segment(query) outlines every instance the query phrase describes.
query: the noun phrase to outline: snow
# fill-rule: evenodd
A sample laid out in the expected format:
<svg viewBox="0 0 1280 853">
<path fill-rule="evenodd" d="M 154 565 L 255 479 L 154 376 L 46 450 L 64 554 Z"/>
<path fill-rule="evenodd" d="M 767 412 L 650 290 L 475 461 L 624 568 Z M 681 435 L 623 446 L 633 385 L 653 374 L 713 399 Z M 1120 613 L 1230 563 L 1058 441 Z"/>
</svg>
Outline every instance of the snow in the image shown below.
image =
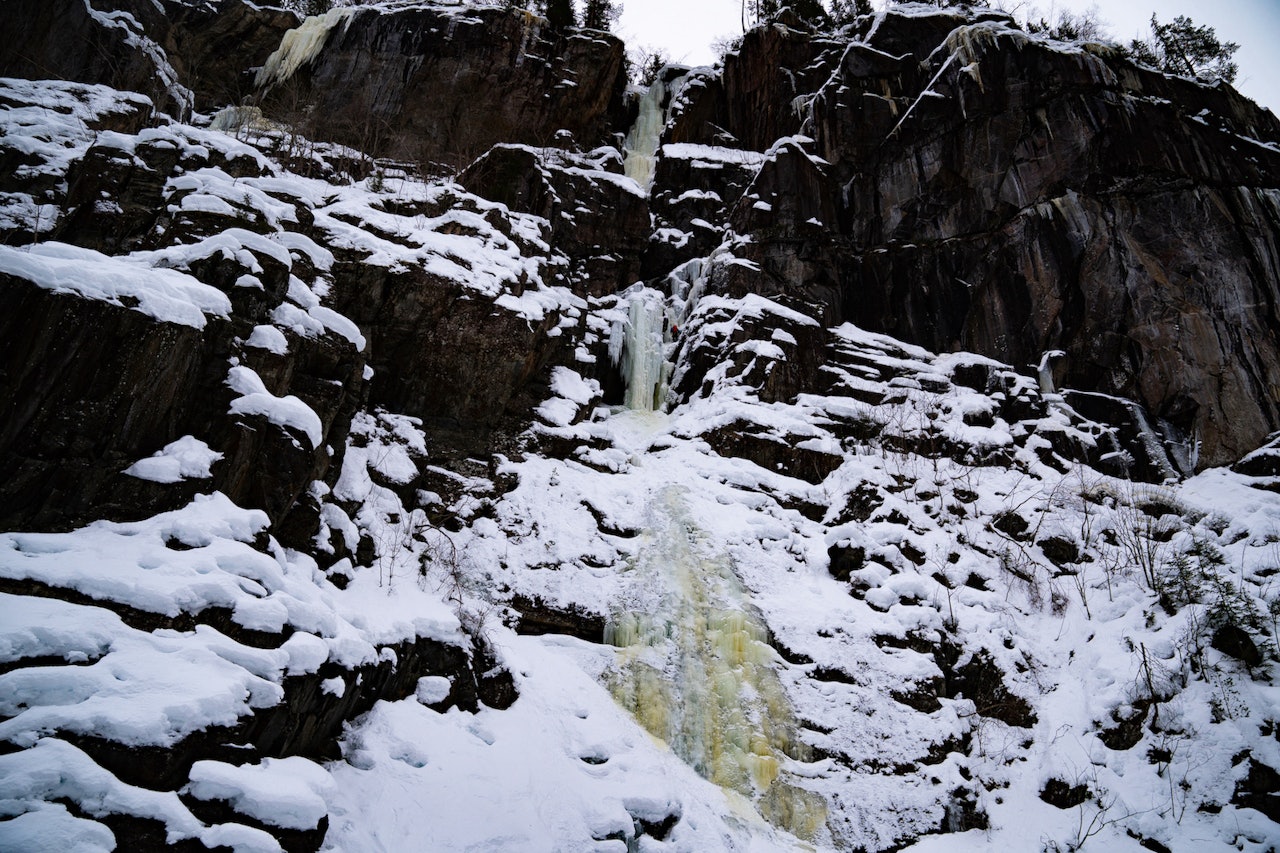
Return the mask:
<svg viewBox="0 0 1280 853">
<path fill-rule="evenodd" d="M 179 324 L 201 329 L 205 327 L 208 315 L 228 317 L 232 308 L 229 299 L 216 289 L 176 270 L 151 267 L 137 260 L 107 256 L 93 250 L 55 242 L 48 242 L 21 248 L 0 246 L 0 272 L 27 280 L 44 289 L 131 308 L 158 321 Z"/>
<path fill-rule="evenodd" d="M 196 761 L 191 768 L 187 790 L 190 795 L 201 800 L 225 800 L 237 811 L 270 825 L 293 829 L 313 829 L 329 811 L 327 800 L 334 795 L 335 783 L 323 767 L 305 758 L 293 756 L 284 758 L 264 758 L 260 764 L 236 766 L 217 761 Z"/>
<path fill-rule="evenodd" d="M 284 334 L 276 326 L 264 325 L 257 325 L 246 342 L 247 346 L 265 350 L 277 355 L 286 355 L 288 351 L 288 342 Z"/>
<path fill-rule="evenodd" d="M 631 412 L 563 429 L 611 449 L 583 450 L 567 461 L 530 459 L 516 465 L 521 484 L 498 506 L 497 527 L 476 525 L 468 552 L 501 554 L 503 578 L 528 597 L 612 616 L 620 609 L 655 613 L 638 560 L 668 537 L 654 526 L 649 509 L 675 483 L 690 513 L 681 525 L 725 553 L 780 644 L 814 663 L 781 669 L 787 695 L 802 720 L 820 720 L 832 734 L 801 733 L 809 744 L 847 756 L 839 762 L 785 763 L 787 773 L 826 796 L 841 846 L 880 848 L 941 823 L 949 791 L 966 786 L 975 771 L 996 787 L 977 796 L 994 829 L 919 843 L 919 849 L 985 849 L 995 837 L 1015 850 L 1073 836 L 1077 811 L 1059 811 L 1036 797 L 1046 778 L 1085 775 L 1119 796 L 1108 815 L 1143 814 L 1142 832 L 1171 846 L 1190 829 L 1158 817 L 1159 768 L 1102 747 L 1095 733 L 1116 706 L 1133 699 L 1134 663 L 1123 637 L 1141 637 L 1149 648 L 1174 649 L 1189 623 L 1177 619 L 1153 629 L 1141 587 L 1086 564 L 1080 593 L 1060 579 L 1037 592 L 1000 567 L 1011 542 L 994 529 L 964 521 L 953 527 L 931 509 L 962 484 L 976 495 L 970 511 L 989 519 L 1014 506 L 1059 535 L 1096 537 L 1104 516 L 1121 525 L 1133 493 L 1120 485 L 1116 505 L 1094 510 L 1082 495 L 1107 478 L 1077 470 L 1064 474 L 1017 450 L 1029 438 L 997 417 L 993 427 L 970 427 L 963 415 L 991 409 L 992 399 L 946 380 L 960 364 L 1001 365 L 969 354 L 938 355 L 847 325 L 827 331 L 835 345 L 856 359 L 839 371 L 852 383 L 856 361 L 876 366 L 856 387 L 906 394 L 896 413 L 846 398 L 802 395 L 789 405 L 764 405 L 725 373 L 711 395 L 683 402 L 668 416 Z M 699 437 L 727 423 L 754 423 L 802 447 L 831 452 L 841 446 L 822 425 L 874 415 L 885 432 L 937 430 L 967 444 L 1017 449 L 1016 466 L 932 462 L 873 444 L 869 453 L 844 454 L 842 466 L 817 486 L 709 452 Z M 907 686 L 929 683 L 940 674 L 931 656 L 882 644 L 882 638 L 940 637 L 955 618 L 969 656 L 980 651 L 997 661 L 1012 692 L 1029 700 L 1039 719 L 1028 733 L 979 714 L 982 696 L 939 697 L 939 710 L 923 715 L 889 698 Z M 813 320 L 763 299 L 702 298 L 684 332 L 768 359 L 781 359 L 792 327 L 813 326 Z M 1184 486 L 1191 497 L 1234 483 L 1224 514 L 1242 513 L 1249 521 L 1214 535 L 1199 525 L 1194 534 L 1227 542 L 1248 524 L 1273 532 L 1280 516 L 1280 500 L 1217 470 Z M 891 495 L 867 523 L 836 524 L 843 493 L 866 484 L 889 487 L 901 476 L 917 484 L 911 494 Z M 870 589 L 858 598 L 826 574 L 828 548 L 842 543 L 861 546 L 876 559 L 853 578 Z M 920 766 L 917 757 L 968 735 L 990 745 Z M 1235 785 L 1226 765 L 1211 763 L 1202 784 L 1221 805 Z M 1198 825 L 1197 836 L 1228 848 L 1235 837 L 1218 818 L 1184 816 Z M 784 507 L 784 494 L 830 507 L 827 523 L 815 523 Z M 1037 430 L 1076 430 L 1060 402 L 1052 402 Z M 1204 745 L 1176 759 L 1190 769 L 1233 749 Z M 1193 724 L 1201 739 L 1214 729 L 1229 742 L 1247 730 L 1203 718 Z M 751 321 L 783 322 L 760 339 L 734 343 Z M 1256 721 L 1271 688 L 1254 684 L 1248 704 Z M 848 673 L 836 682 L 804 677 L 813 667 Z M 1035 379 L 1018 376 L 1014 393 L 1037 394 Z M 1026 774 L 1005 762 L 1018 753 L 1032 758 Z M 1111 826 L 1101 834 L 1109 845 L 1131 842 Z M 653 531 L 634 539 L 612 536 L 603 529 Z M 1205 687 L 1188 687 L 1184 707 L 1207 707 L 1191 696 Z M 586 671 L 609 673 L 611 664 L 592 659 Z M 920 768 L 888 774 L 873 769 L 885 765 Z M 987 591 L 963 585 L 968 577 L 981 577 Z M 905 556 L 915 550 L 925 555 L 922 567 Z M 600 529 L 578 507 L 585 500 Z M 1250 828 L 1255 843 L 1268 833 Z"/>
<path fill-rule="evenodd" d="M 292 570 L 248 545 L 268 524 L 264 512 L 239 509 L 221 494 L 200 496 L 184 508 L 135 523 L 98 522 L 68 534 L 13 533 L 0 535 L 0 576 L 12 580 L 26 579 L 75 590 L 100 601 L 117 602 L 142 611 L 173 616 L 187 609 L 195 613 L 211 606 L 231 609 L 234 621 L 247 628 L 278 630 L 289 619 L 303 629 L 330 634 L 339 627 L 319 589 L 312 587 L 309 574 L 303 579 L 292 577 Z M 94 572 L 82 572 L 83 564 L 97 567 Z M 175 550 L 173 543 L 189 546 L 190 550 Z"/>
<path fill-rule="evenodd" d="M 22 753 L 0 756 L 0 781 L 6 794 L 6 803 L 20 804 L 43 799 L 65 798 L 90 815 L 135 814 L 160 820 L 174 838 L 198 838 L 202 826 L 172 792 L 162 793 L 122 784 L 109 773 L 96 765 L 84 752 L 65 742 L 53 739 L 44 739 Z M 48 817 L 53 817 L 55 827 L 62 823 L 63 832 L 67 829 L 64 816 L 57 813 L 48 816 L 45 809 L 27 813 L 36 816 L 34 823 L 42 828 Z M 0 833 L 8 834 L 11 824 L 0 824 Z M 71 830 L 77 835 L 85 831 L 77 827 Z"/>
<path fill-rule="evenodd" d="M 466 672 L 424 676 L 344 725 L 341 759 L 322 764 L 297 756 L 196 761 L 182 791 L 277 828 L 309 829 L 328 817 L 327 850 L 833 850 L 1044 850 L 1090 840 L 1097 849 L 1142 850 L 1131 830 L 1177 851 L 1267 850 L 1276 824 L 1230 801 L 1247 767 L 1231 759 L 1244 749 L 1276 768 L 1274 660 L 1249 669 L 1208 646 L 1206 628 L 1223 596 L 1270 617 L 1280 559 L 1280 497 L 1223 468 L 1163 487 L 1134 486 L 1051 454 L 1059 441 L 1098 448 L 1100 426 L 1083 422 L 1043 380 L 969 353 L 936 354 L 848 324 L 828 329 L 791 302 L 715 292 L 712 284 L 728 265 L 754 266 L 727 247 L 685 266 L 664 285 L 591 300 L 550 284 L 568 264 L 548 243 L 549 225 L 442 184 L 408 180 L 380 191 L 293 176 L 226 134 L 170 125 L 133 136 L 100 134 L 98 142 L 130 156 L 142 143 L 170 145 L 202 163 L 165 185 L 171 207 L 253 220 L 185 243 L 112 258 L 59 243 L 0 249 L 0 268 L 47 288 L 136 309 L 157 320 L 197 328 L 232 313 L 229 299 L 188 272 L 210 258 L 234 267 L 238 287 L 286 288 L 283 303 L 244 324 L 227 372 L 234 414 L 260 416 L 323 447 L 325 425 L 297 396 L 275 394 L 243 360 L 288 356 L 297 336 L 325 336 L 350 354 L 367 346 L 359 327 L 332 307 L 342 265 L 451 292 L 564 334 L 574 355 L 605 346 L 625 369 L 632 409 L 606 408 L 600 381 L 557 360 L 536 423 L 508 456 L 453 461 L 434 447 L 420 420 L 387 410 L 356 414 L 335 480 L 306 487 L 319 509 L 311 556 L 281 547 L 266 516 L 214 493 L 136 522 L 96 522 L 62 533 L 0 533 L 0 582 L 67 598 L 0 593 L 0 735 L 13 750 L 0 757 L 0 849 L 110 849 L 117 842 L 95 818 L 116 814 L 159 820 L 169 840 L 278 851 L 271 834 L 241 823 L 205 824 L 174 793 L 127 785 L 70 741 L 164 748 L 277 706 L 298 678 L 327 702 L 356 702 L 356 666 L 400 665 L 390 645 L 424 637 L 464 650 L 483 639 L 513 678 L 520 697 L 508 710 L 447 708 Z M 93 141 L 95 116 L 145 103 L 93 87 L 1 81 L 0 90 L 45 106 L 7 107 L 5 148 L 39 153 L 36 169 L 57 181 Z M 513 631 L 517 596 L 599 619 L 613 645 Z M 220 453 L 186 435 L 125 469 L 162 484 L 210 477 Z M 800 341 L 818 341 L 825 383 L 779 400 L 763 383 L 790 367 Z M 1160 721 L 1130 750 L 1110 748 L 1100 733 L 1148 700 L 1154 684 Z M 711 166 L 758 166 L 768 154 L 669 144 L 659 154 Z M 1050 778 L 1089 785 L 1095 798 L 1063 811 L 1037 796 Z M 297 69 L 323 41 L 325 19 L 312 19 L 277 65 Z M 965 791 L 991 828 L 928 836 L 957 822 Z M 961 366 L 989 369 L 1002 392 L 990 395 L 957 384 Z M 6 214 L 41 231 L 34 196 L 4 200 Z M 1007 697 L 956 675 L 989 660 Z M 1049 536 L 1076 544 L 1087 557 L 1059 566 L 1046 555 Z M 1179 602 L 1166 608 L 1138 564 L 1146 554 Z M 943 47 L 950 59 L 998 33 L 991 27 Z M 843 580 L 831 575 L 840 548 L 864 554 Z M 1035 720 L 1011 721 L 992 704 L 1026 702 Z M 211 151 L 248 164 L 244 178 L 212 164 Z M 677 817 L 665 841 L 636 832 Z M 1016 514 L 1029 535 L 1011 535 L 997 523 Z M 1036 404 L 1033 416 L 1010 415 L 1013 398 Z M 539 440 L 554 439 L 564 458 L 538 454 Z M 1190 560 L 1191 581 L 1172 570 Z"/>
<path fill-rule="evenodd" d="M 307 828 L 328 815 L 327 850 L 406 850 L 428 838 L 440 849 L 606 849 L 608 835 L 651 849 L 765 851 L 889 846 L 941 825 L 952 790 L 972 790 L 993 828 L 922 839 L 908 850 L 1037 849 L 1043 840 L 1072 841 L 1079 817 L 1132 815 L 1095 838 L 1109 849 L 1140 849 L 1123 831 L 1131 827 L 1175 849 L 1190 836 L 1202 850 L 1263 849 L 1274 825 L 1227 803 L 1242 772 L 1229 761 L 1243 743 L 1269 764 L 1280 750 L 1254 736 L 1276 690 L 1237 671 L 1233 684 L 1189 678 L 1160 710 L 1176 752 L 1166 766 L 1148 763 L 1146 742 L 1129 753 L 1106 748 L 1096 732 L 1139 696 L 1139 643 L 1173 675 L 1197 611 L 1161 616 L 1137 574 L 1104 569 L 1113 552 L 1095 533 L 1133 518 L 1130 504 L 1159 497 L 1193 520 L 1167 546 L 1189 549 L 1193 535 L 1228 546 L 1242 585 L 1267 563 L 1267 537 L 1280 535 L 1280 495 L 1259 491 L 1222 469 L 1167 490 L 1139 489 L 1085 470 L 1054 471 L 1033 456 L 1001 465 L 934 460 L 893 449 L 890 436 L 940 432 L 958 441 L 1022 449 L 1015 424 L 969 427 L 965 413 L 1000 411 L 991 398 L 947 380 L 960 365 L 1003 366 L 967 353 L 940 356 L 846 324 L 825 331 L 833 391 L 765 404 L 724 359 L 713 393 L 678 402 L 669 413 L 624 411 L 544 428 L 580 438 L 582 449 L 563 461 L 531 455 L 504 465 L 515 486 L 496 499 L 483 479 L 456 478 L 464 493 L 450 508 L 477 513 L 451 538 L 467 577 L 461 614 L 471 620 L 484 606 L 479 590 L 499 588 L 604 615 L 617 630 L 632 613 L 665 625 L 653 644 L 603 646 L 565 637 L 520 637 L 494 619 L 484 629 L 517 681 L 520 698 L 508 711 L 432 710 L 451 695 L 449 678 L 423 677 L 407 700 L 380 703 L 346 730 L 341 761 L 322 766 L 296 757 L 239 766 L 209 761 L 193 766 L 187 791 L 276 826 Z M 136 631 L 101 607 L 38 600 L 34 610 L 1 597 L 0 660 L 52 656 L 89 663 L 71 677 L 30 668 L 0 675 L 0 695 L 11 697 L 3 736 L 41 750 L 60 732 L 106 732 L 129 743 L 167 741 L 200 724 L 238 719 L 256 702 L 276 701 L 282 677 L 316 672 L 329 661 L 374 659 L 373 641 L 422 633 L 456 637 L 460 618 L 446 600 L 440 538 L 397 538 L 423 518 L 380 482 L 406 482 L 421 470 L 430 446 L 411 417 L 359 415 L 334 494 L 347 509 L 325 502 L 325 525 L 349 539 L 369 530 L 380 541 L 377 566 L 356 571 L 344 593 L 314 581 L 314 561 L 293 553 L 271 559 L 248 546 L 266 520 L 212 497 L 176 513 L 131 525 L 97 524 L 70 534 L 0 536 L 0 577 L 29 577 L 148 610 L 176 600 L 186 609 L 276 601 L 298 629 L 276 649 L 252 649 L 204 627 L 177 637 Z M 750 732 L 753 719 L 796 721 L 794 745 L 748 759 L 729 750 L 699 759 L 673 735 L 657 741 L 645 727 L 645 709 L 712 707 L 671 670 L 634 716 L 618 704 L 628 660 L 653 661 L 686 618 L 673 604 L 706 598 L 762 620 L 740 643 L 727 628 L 714 627 L 707 643 L 742 655 L 707 682 L 744 697 L 771 696 L 771 711 L 749 711 L 729 729 Z M 688 338 L 762 361 L 782 361 L 814 319 L 763 297 L 703 296 L 681 326 Z M 1027 729 L 984 716 L 982 695 L 938 696 L 936 710 L 922 713 L 892 698 L 941 677 L 935 659 L 908 646 L 951 634 L 965 663 L 981 652 L 996 662 L 1011 693 L 1030 702 L 1038 719 Z M 745 424 L 797 447 L 840 456 L 838 468 L 817 483 L 712 452 L 704 436 L 725 424 Z M 1076 565 L 1083 587 L 1013 561 L 1018 551 L 988 520 L 1012 509 L 1058 535 L 1091 535 L 1096 563 Z M 95 826 L 43 802 L 64 789 L 23 784 L 23 815 L 0 830 L 22 839 L 37 831 L 97 844 Z M 759 818 L 761 786 L 775 771 L 797 803 L 821 796 L 828 820 L 770 814 L 808 837 L 798 838 Z M 192 824 L 173 801 L 132 798 L 127 810 L 149 810 L 205 842 L 246 832 L 245 849 L 265 841 L 246 826 Z M 576 413 L 599 399 L 599 385 L 562 365 L 551 372 L 549 402 Z M 1101 804 L 1059 811 L 1036 796 L 1050 777 L 1107 789 Z M 845 583 L 828 576 L 828 548 L 861 546 L 872 558 Z M 875 417 L 881 427 L 864 452 L 845 452 L 833 425 Z M 848 494 L 870 485 L 883 502 L 865 521 L 840 520 Z M 1184 777 L 1230 819 L 1197 810 L 1167 779 Z M 657 822 L 679 815 L 666 841 L 635 840 L 636 819 Z M 902 395 L 901 402 L 871 406 L 842 394 L 852 388 Z M 684 562 L 693 571 L 715 565 L 710 587 L 661 567 Z M 1035 429 L 1077 429 L 1056 402 Z M 1217 722 L 1208 710 L 1214 690 L 1238 704 Z M 693 770 L 701 764 L 736 778 L 726 791 Z M 1039 394 L 1036 379 L 1009 374 L 1009 393 Z M 623 320 L 616 300 L 599 303 L 601 329 Z M 330 676 L 320 688 L 335 697 L 350 689 L 345 679 Z M 70 800 L 96 802 L 87 782 L 76 782 Z M 800 661 L 786 664 L 759 638 L 765 636 Z M 1034 573 L 1040 592 L 1001 566 Z M 677 310 L 655 295 L 636 294 L 665 311 Z M 753 683 L 748 662 L 774 674 Z M 822 509 L 816 517 L 793 508 L 806 500 Z M 26 776 L 38 765 L 4 756 Z M 934 509 L 961 504 L 966 514 L 953 517 Z M 1214 672 L 1229 673 L 1231 664 L 1210 656 Z M 1216 534 L 1207 511 L 1229 520 Z M 195 550 L 166 548 L 175 534 Z M 73 763 L 73 781 L 94 777 Z"/>
<path fill-rule="evenodd" d="M 728 164 L 754 166 L 759 166 L 766 160 L 766 154 L 747 150 L 689 143 L 669 143 L 662 146 L 661 156 L 668 158 L 689 160 L 709 164 Z"/>
<path fill-rule="evenodd" d="M 294 632 L 281 646 L 280 650 L 287 656 L 286 671 L 288 675 L 297 675 L 314 672 L 329 659 L 329 645 L 320 637 L 305 631 Z"/>
<path fill-rule="evenodd" d="M 563 638 L 507 637 L 501 653 L 519 674 L 520 701 L 506 711 L 483 710 L 477 715 L 435 712 L 416 702 L 382 703 L 352 730 L 344 746 L 344 762 L 330 766 L 338 791 L 326 848 L 353 852 L 413 849 L 426 837 L 441 850 L 519 850 L 534 853 L 573 849 L 626 849 L 605 846 L 604 837 L 634 838 L 636 817 L 656 822 L 674 812 L 682 816 L 665 843 L 652 849 L 750 851 L 757 853 L 800 848 L 747 813 L 737 810 L 724 792 L 700 778 L 668 751 L 654 743 L 576 662 L 598 658 L 598 650 L 587 644 Z M 506 796 L 513 779 L 536 796 Z M 414 791 L 433 793 L 418 798 Z"/>
<path fill-rule="evenodd" d="M 211 465 L 223 458 L 223 454 L 210 449 L 206 443 L 191 436 L 185 436 L 168 444 L 161 450 L 149 457 L 136 462 L 123 472 L 128 475 L 141 479 L 159 483 L 175 483 L 187 479 L 202 479 L 211 477 Z"/>
<path fill-rule="evenodd" d="M 0 78 L 0 119 L 6 131 L 0 138 L 0 148 L 16 159 L 12 177 L 20 181 L 56 180 L 65 174 L 71 162 L 79 158 L 97 140 L 99 124 L 133 114 L 150 114 L 154 108 L 149 98 L 139 94 L 118 92 L 107 87 L 60 81 L 34 81 Z M 32 187 L 30 191 L 0 193 L 0 228 L 27 233 L 37 240 L 55 227 L 58 216 L 57 205 L 48 203 L 46 195 Z"/>
<path fill-rule="evenodd" d="M 321 446 L 323 434 L 323 426 L 318 415 L 298 397 L 291 395 L 280 397 L 270 393 L 256 372 L 245 366 L 233 366 L 228 370 L 227 383 L 239 396 L 231 402 L 230 413 L 262 416 L 276 425 L 297 430 L 308 438 L 313 448 Z"/>
<path fill-rule="evenodd" d="M 269 656 L 229 644 L 219 648 L 225 638 L 197 636 L 194 641 L 118 637 L 110 653 L 89 666 L 55 670 L 23 669 L 3 676 L 5 698 L 0 709 L 8 718 L 0 725 L 0 737 L 29 748 L 43 735 L 55 733 L 102 736 L 123 744 L 168 746 L 210 725 L 230 726 L 253 709 L 268 707 L 279 702 L 282 696 L 279 686 L 241 666 L 254 657 L 252 667 L 271 675 L 275 665 Z M 234 663 L 226 658 L 233 655 L 240 659 Z"/>
<path fill-rule="evenodd" d="M 408 183 L 389 197 L 415 206 L 452 198 L 455 206 L 438 216 L 404 215 L 387 212 L 379 199 L 357 188 L 334 187 L 314 181 L 302 188 L 314 187 L 316 226 L 325 233 L 328 247 L 358 252 L 363 263 L 399 272 L 417 267 L 433 278 L 451 282 L 474 297 L 485 299 L 535 324 L 554 316 L 584 310 L 586 302 L 566 288 L 544 284 L 545 267 L 559 261 L 540 257 L 551 250 L 542 237 L 550 225 L 538 217 L 511 213 L 504 207 L 467 195 L 455 184 L 422 186 Z M 485 219 L 485 210 L 500 211 L 511 223 L 509 235 Z"/>
</svg>

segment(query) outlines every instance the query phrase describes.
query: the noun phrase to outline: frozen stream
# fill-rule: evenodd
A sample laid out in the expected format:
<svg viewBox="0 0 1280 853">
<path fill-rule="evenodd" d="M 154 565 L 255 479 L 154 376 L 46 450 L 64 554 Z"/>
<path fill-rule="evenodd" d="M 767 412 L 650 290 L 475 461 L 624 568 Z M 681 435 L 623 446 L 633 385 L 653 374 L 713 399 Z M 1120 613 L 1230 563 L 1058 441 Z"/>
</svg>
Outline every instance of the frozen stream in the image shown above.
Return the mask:
<svg viewBox="0 0 1280 853">
<path fill-rule="evenodd" d="M 813 838 L 826 820 L 823 798 L 787 783 L 783 769 L 786 759 L 809 760 L 808 752 L 797 736 L 797 724 L 775 669 L 776 652 L 766 643 L 767 631 L 727 558 L 692 521 L 681 487 L 668 486 L 653 498 L 643 546 L 633 568 L 636 607 L 616 614 L 606 629 L 606 641 L 618 647 L 618 668 L 609 681 L 612 694 L 651 734 L 660 739 L 704 778 L 748 798 L 768 821 L 802 838 Z"/>
</svg>

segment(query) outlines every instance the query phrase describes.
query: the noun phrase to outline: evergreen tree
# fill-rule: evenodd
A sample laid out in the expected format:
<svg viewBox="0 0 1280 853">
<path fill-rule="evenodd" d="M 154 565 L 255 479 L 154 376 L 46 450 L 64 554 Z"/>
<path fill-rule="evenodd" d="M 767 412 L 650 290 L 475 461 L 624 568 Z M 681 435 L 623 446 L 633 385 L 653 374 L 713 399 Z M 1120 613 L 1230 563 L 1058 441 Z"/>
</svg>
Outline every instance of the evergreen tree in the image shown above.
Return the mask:
<svg viewBox="0 0 1280 853">
<path fill-rule="evenodd" d="M 775 17 L 780 9 L 779 0 L 742 0 L 742 21 L 744 30 L 749 23 L 763 23 Z"/>
<path fill-rule="evenodd" d="M 610 0 L 586 0 L 583 13 L 582 27 L 590 29 L 609 31 L 621 12 L 620 5 Z"/>
<path fill-rule="evenodd" d="M 1042 34 L 1056 40 L 1080 43 L 1095 41 L 1110 41 L 1105 24 L 1100 17 L 1096 6 L 1078 15 L 1066 10 L 1060 12 L 1056 23 L 1042 16 L 1037 19 L 1028 18 L 1025 23 L 1026 31 L 1033 34 Z"/>
<path fill-rule="evenodd" d="M 829 7 L 829 14 L 833 22 L 839 25 L 850 23 L 859 15 L 870 14 L 874 11 L 870 0 L 830 0 Z"/>
<path fill-rule="evenodd" d="M 788 0 L 784 5 L 789 6 L 792 12 L 801 20 L 812 26 L 819 28 L 824 28 L 830 25 L 830 19 L 819 0 Z"/>
<path fill-rule="evenodd" d="M 540 0 L 540 10 L 553 30 L 562 30 L 570 28 L 576 25 L 576 20 L 572 0 Z"/>
<path fill-rule="evenodd" d="M 628 54 L 629 75 L 636 84 L 645 88 L 649 87 L 657 78 L 662 69 L 671 61 L 663 49 L 641 45 L 631 49 Z"/>
<path fill-rule="evenodd" d="M 1240 45 L 1233 42 L 1220 42 L 1213 27 L 1196 25 L 1188 16 L 1177 16 L 1171 23 L 1161 24 L 1153 13 L 1151 21 L 1152 36 L 1145 40 L 1133 40 L 1128 49 L 1129 55 L 1136 61 L 1167 73 L 1193 77 L 1204 80 L 1222 80 L 1229 83 L 1234 81 L 1239 68 L 1232 58 Z"/>
</svg>

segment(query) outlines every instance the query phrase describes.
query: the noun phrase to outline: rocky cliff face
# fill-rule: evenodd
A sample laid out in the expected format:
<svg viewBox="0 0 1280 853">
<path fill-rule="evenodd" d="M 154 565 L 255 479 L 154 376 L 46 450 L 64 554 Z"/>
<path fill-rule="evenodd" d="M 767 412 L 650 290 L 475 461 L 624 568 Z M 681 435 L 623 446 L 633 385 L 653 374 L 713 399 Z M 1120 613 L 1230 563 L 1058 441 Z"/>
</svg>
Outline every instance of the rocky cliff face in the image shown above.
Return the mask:
<svg viewBox="0 0 1280 853">
<path fill-rule="evenodd" d="M 615 148 L 603 148 L 582 156 L 557 148 L 535 149 L 504 144 L 495 146 L 459 174 L 459 182 L 485 198 L 507 205 L 511 210 L 538 215 L 551 223 L 551 242 L 567 255 L 571 265 L 560 274 L 563 282 L 582 295 L 599 296 L 615 293 L 640 280 L 641 261 L 651 229 L 649 205 L 643 192 L 622 174 L 622 159 Z M 607 216 L 594 215 L 607 210 Z"/>
<path fill-rule="evenodd" d="M 1031 39 L 1000 13 L 906 5 L 824 35 L 784 19 L 748 33 L 723 68 L 667 68 L 644 106 L 623 95 L 620 42 L 490 6 L 392 3 L 307 19 L 240 1 L 33 5 L 17 2 L 25 49 L 2 52 L 0 113 L 0 532 L 0 575 L 0 848 L 33 849 L 56 837 L 79 849 L 580 849 L 709 850 L 1070 849 L 1267 850 L 1276 836 L 1278 441 L 1280 124 L 1232 92 L 1137 69 L 1109 48 Z"/>
<path fill-rule="evenodd" d="M 191 93 L 181 82 L 165 49 L 170 35 L 170 21 L 155 4 L 140 2 L 94 4 L 80 0 L 61 0 L 52 4 L 18 0 L 6 6 L 6 15 L 14 29 L 0 49 L 0 75 L 32 79 L 55 79 L 102 84 L 149 95 L 158 109 L 179 116 L 191 107 Z"/>
<path fill-rule="evenodd" d="M 169 43 L 166 48 L 180 80 L 193 92 L 196 110 L 212 112 L 224 106 L 243 102 L 253 93 L 257 72 L 279 45 L 285 33 L 300 23 L 299 17 L 288 10 L 236 0 L 204 0 L 192 3 L 181 0 L 167 0 L 162 5 L 169 22 Z"/>
<path fill-rule="evenodd" d="M 299 23 L 297 15 L 282 9 L 265 8 L 240 0 L 168 0 L 164 3 L 72 0 L 50 4 L 15 0 L 6 6 L 6 16 L 14 28 L 0 51 L 0 76 L 96 83 L 148 95 L 159 110 L 180 119 L 193 108 L 207 110 L 238 102 L 252 92 L 255 70 L 279 44 L 284 33 Z"/>
<path fill-rule="evenodd" d="M 1055 374 L 1061 384 L 1139 399 L 1159 417 L 1203 441 L 1202 462 L 1220 465 L 1256 445 L 1277 426 L 1276 206 L 1280 172 L 1276 118 L 1228 90 L 1181 81 L 1137 68 L 1105 46 L 1067 48 L 1025 36 L 1004 15 L 914 11 L 861 22 L 837 63 L 828 40 L 779 26 L 746 40 L 714 94 L 725 106 L 700 111 L 726 117 L 728 133 L 752 139 L 761 89 L 770 77 L 787 80 L 796 120 L 765 122 L 772 131 L 802 130 L 814 140 L 780 148 L 734 215 L 733 229 L 753 239 L 747 255 L 761 263 L 763 275 L 740 285 L 763 292 L 786 292 L 826 305 L 831 319 L 845 319 L 938 349 L 969 348 L 1021 366 L 1036 364 L 1045 351 L 1064 350 Z M 818 85 L 804 85 L 805 73 L 831 68 Z"/>
<path fill-rule="evenodd" d="M 437 163 L 459 169 L 499 142 L 550 145 L 562 131 L 576 144 L 590 148 L 618 129 L 625 83 L 622 42 L 603 33 L 553 31 L 542 18 L 523 12 L 490 7 L 421 6 L 388 13 L 374 10 L 336 11 L 325 18 L 311 20 L 260 77 L 270 114 L 293 122 L 308 116 L 311 135 L 339 140 L 364 150 L 421 164 Z"/>
</svg>

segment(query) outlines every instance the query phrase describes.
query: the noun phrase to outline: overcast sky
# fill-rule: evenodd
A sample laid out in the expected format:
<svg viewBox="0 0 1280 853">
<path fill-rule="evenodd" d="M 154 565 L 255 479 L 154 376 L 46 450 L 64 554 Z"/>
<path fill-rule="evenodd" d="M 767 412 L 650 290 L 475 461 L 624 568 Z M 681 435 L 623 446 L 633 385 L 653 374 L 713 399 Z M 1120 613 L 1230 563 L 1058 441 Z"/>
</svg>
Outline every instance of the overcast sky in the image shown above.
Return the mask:
<svg viewBox="0 0 1280 853">
<path fill-rule="evenodd" d="M 1049 17 L 1056 17 L 1056 9 L 1082 11 L 1096 4 L 1113 37 L 1122 42 L 1148 34 L 1152 11 L 1164 22 L 1178 15 L 1189 15 L 1197 24 L 1213 26 L 1221 40 L 1236 42 L 1241 46 L 1236 56 L 1241 71 L 1235 85 L 1243 93 L 1280 115 L 1280 0 L 1145 0 L 1030 0 Z M 740 0 L 622 0 L 623 14 L 617 30 L 628 44 L 663 48 L 672 60 L 692 64 L 708 64 L 716 58 L 710 46 L 713 39 L 740 34 Z M 1011 7 L 1017 0 L 1007 0 L 1005 7 Z"/>
</svg>

